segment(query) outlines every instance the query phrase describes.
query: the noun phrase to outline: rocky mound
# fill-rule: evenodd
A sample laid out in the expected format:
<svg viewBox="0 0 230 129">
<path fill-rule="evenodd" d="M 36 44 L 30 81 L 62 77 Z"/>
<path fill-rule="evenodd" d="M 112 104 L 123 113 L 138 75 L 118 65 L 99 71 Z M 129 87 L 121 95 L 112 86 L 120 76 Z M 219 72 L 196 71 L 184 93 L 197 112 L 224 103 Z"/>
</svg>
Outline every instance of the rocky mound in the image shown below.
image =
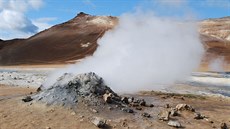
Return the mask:
<svg viewBox="0 0 230 129">
<path fill-rule="evenodd" d="M 139 110 L 142 106 L 147 107 L 153 107 L 152 103 L 148 105 L 144 99 L 138 99 L 131 97 L 124 97 L 118 95 L 111 89 L 106 85 L 103 79 L 94 73 L 90 72 L 91 73 L 87 73 L 76 75 L 69 73 L 65 73 L 65 74 L 58 78 L 56 82 L 48 88 L 41 86 L 37 89 L 37 93 L 30 96 L 26 96 L 26 97 L 22 99 L 22 101 L 27 102 L 33 101 L 37 102 L 41 102 L 46 104 L 49 105 L 58 105 L 72 107 L 76 106 L 77 103 L 81 103 L 93 106 L 106 108 L 105 107 L 105 106 L 109 106 L 109 107 L 124 111 L 124 112 L 133 113 L 134 111 L 129 107 L 135 107 Z"/>
<path fill-rule="evenodd" d="M 88 73 L 76 75 L 69 73 L 65 73 L 63 76 L 59 77 L 55 83 L 47 89 L 41 86 L 38 90 L 38 94 L 35 95 L 31 97 L 34 100 L 43 102 L 48 104 L 49 105 L 53 104 L 69 106 L 74 105 L 81 99 L 84 98 L 84 100 L 87 100 L 92 103 L 99 103 L 103 102 L 100 100 L 104 100 L 100 97 L 106 93 L 111 93 L 115 96 L 117 96 L 117 94 L 112 91 L 108 86 L 106 86 L 102 78 L 97 75 L 96 74 L 91 72 L 92 73 Z"/>
</svg>

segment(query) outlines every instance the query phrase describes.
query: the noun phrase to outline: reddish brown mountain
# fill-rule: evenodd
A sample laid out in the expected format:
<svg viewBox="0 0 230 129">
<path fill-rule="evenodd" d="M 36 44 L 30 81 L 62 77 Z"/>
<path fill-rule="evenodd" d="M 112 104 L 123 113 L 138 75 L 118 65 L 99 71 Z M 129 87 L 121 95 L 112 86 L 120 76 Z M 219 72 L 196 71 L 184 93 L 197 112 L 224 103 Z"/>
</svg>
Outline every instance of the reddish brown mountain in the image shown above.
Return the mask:
<svg viewBox="0 0 230 129">
<path fill-rule="evenodd" d="M 66 63 L 71 62 L 85 57 L 86 56 L 92 54 L 96 50 L 97 46 L 96 42 L 98 38 L 102 37 L 105 32 L 113 27 L 117 22 L 117 18 L 109 16 L 93 16 L 83 13 L 79 13 L 76 17 L 64 23 L 54 26 L 31 37 L 27 39 L 17 39 L 5 41 L 0 40 L 0 65 L 7 65 L 30 64 L 45 64 Z"/>
</svg>

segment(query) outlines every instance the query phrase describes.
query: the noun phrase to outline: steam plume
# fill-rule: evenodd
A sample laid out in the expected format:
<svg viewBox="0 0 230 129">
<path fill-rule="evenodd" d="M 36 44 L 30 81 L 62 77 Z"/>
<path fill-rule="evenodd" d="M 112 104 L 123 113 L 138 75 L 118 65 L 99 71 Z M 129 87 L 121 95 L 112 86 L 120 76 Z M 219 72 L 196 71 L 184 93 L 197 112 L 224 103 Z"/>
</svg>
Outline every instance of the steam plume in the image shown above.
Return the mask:
<svg viewBox="0 0 230 129">
<path fill-rule="evenodd" d="M 94 72 L 103 78 L 110 87 L 117 92 L 133 92 L 141 90 L 157 89 L 162 88 L 157 84 L 171 84 L 177 81 L 185 79 L 190 73 L 198 67 L 203 53 L 203 48 L 198 36 L 196 23 L 181 20 L 177 20 L 170 18 L 157 17 L 151 13 L 143 13 L 125 14 L 119 17 L 119 24 L 114 29 L 107 32 L 105 34 L 98 42 L 99 46 L 93 56 L 87 58 L 82 61 L 63 70 L 60 70 L 52 75 L 44 85 L 47 86 L 54 83 L 55 79 L 65 72 L 73 72 L 76 74 L 88 72 Z"/>
<path fill-rule="evenodd" d="M 221 58 L 218 58 L 214 60 L 213 59 L 209 65 L 210 70 L 216 72 L 224 72 L 224 58 L 220 57 Z"/>
</svg>

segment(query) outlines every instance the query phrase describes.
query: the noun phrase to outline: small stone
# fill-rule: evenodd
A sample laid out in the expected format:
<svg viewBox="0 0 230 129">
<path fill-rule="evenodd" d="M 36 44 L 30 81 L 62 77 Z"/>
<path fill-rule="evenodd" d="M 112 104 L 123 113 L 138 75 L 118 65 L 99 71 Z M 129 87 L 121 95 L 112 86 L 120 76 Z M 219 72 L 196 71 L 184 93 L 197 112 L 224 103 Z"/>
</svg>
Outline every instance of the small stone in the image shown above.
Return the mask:
<svg viewBox="0 0 230 129">
<path fill-rule="evenodd" d="M 137 103 L 132 102 L 131 104 L 130 102 L 130 106 L 134 107 L 138 107 L 140 105 Z"/>
<path fill-rule="evenodd" d="M 100 128 L 101 128 L 105 127 L 106 123 L 106 120 L 103 119 L 99 117 L 94 117 L 91 119 L 91 123 L 92 123 L 96 126 Z"/>
<path fill-rule="evenodd" d="M 133 97 L 129 98 L 128 99 L 128 103 L 132 103 L 134 99 Z"/>
<path fill-rule="evenodd" d="M 29 102 L 33 100 L 31 97 L 32 96 L 27 96 L 21 100 L 24 102 Z"/>
<path fill-rule="evenodd" d="M 84 118 L 84 115 L 80 115 L 82 116 L 79 116 L 79 118 Z"/>
<path fill-rule="evenodd" d="M 220 129 L 228 129 L 227 124 L 225 123 L 221 123 L 220 125 Z"/>
<path fill-rule="evenodd" d="M 209 118 L 205 118 L 203 119 L 210 123 L 215 123 L 213 121 L 208 119 Z"/>
<path fill-rule="evenodd" d="M 170 108 L 170 106 L 171 105 L 167 104 L 166 103 L 165 108 Z"/>
<path fill-rule="evenodd" d="M 51 112 L 51 113 L 55 111 L 55 109 L 51 108 L 53 109 L 51 109 L 46 112 Z"/>
<path fill-rule="evenodd" d="M 144 99 L 142 99 L 141 101 L 140 99 L 139 105 L 144 106 L 146 105 L 146 103 Z"/>
<path fill-rule="evenodd" d="M 103 96 L 104 101 L 107 103 L 112 103 L 112 93 L 105 93 Z"/>
<path fill-rule="evenodd" d="M 194 115 L 195 115 L 194 119 L 200 120 L 198 119 L 204 119 L 206 117 L 200 114 L 201 113 L 196 112 Z"/>
<path fill-rule="evenodd" d="M 46 127 L 46 129 L 51 129 L 51 127 Z"/>
<path fill-rule="evenodd" d="M 71 115 L 76 115 L 76 113 L 75 112 L 71 112 Z"/>
<path fill-rule="evenodd" d="M 126 127 L 128 127 L 128 125 L 126 121 L 123 121 L 121 126 Z"/>
<path fill-rule="evenodd" d="M 128 113 L 134 113 L 134 111 L 132 109 L 128 108 L 122 108 L 121 110 Z"/>
<path fill-rule="evenodd" d="M 169 119 L 170 112 L 168 111 L 163 111 L 158 114 L 158 118 L 159 120 L 168 121 Z"/>
<path fill-rule="evenodd" d="M 122 97 L 121 99 L 121 103 L 122 102 L 126 104 L 130 103 L 128 102 L 128 98 L 126 97 Z"/>
<path fill-rule="evenodd" d="M 145 112 L 146 113 L 140 114 L 144 117 L 150 118 L 151 116 L 151 115 Z"/>
<path fill-rule="evenodd" d="M 142 108 L 140 107 L 136 107 L 136 110 L 142 110 Z"/>
<path fill-rule="evenodd" d="M 191 105 L 183 104 L 178 104 L 176 107 L 177 110 L 186 110 L 190 111 L 195 112 L 195 110 Z"/>
<path fill-rule="evenodd" d="M 154 107 L 154 105 L 152 104 L 150 104 L 149 107 Z"/>
<path fill-rule="evenodd" d="M 98 111 L 92 108 L 89 109 L 94 113 L 98 113 Z"/>
<path fill-rule="evenodd" d="M 170 115 L 173 116 L 178 116 L 179 115 L 177 109 L 176 108 L 172 108 L 170 112 Z"/>
<path fill-rule="evenodd" d="M 178 122 L 180 121 L 174 121 L 170 120 L 168 123 L 168 125 L 173 127 L 180 128 L 182 127 L 180 123 Z"/>
</svg>

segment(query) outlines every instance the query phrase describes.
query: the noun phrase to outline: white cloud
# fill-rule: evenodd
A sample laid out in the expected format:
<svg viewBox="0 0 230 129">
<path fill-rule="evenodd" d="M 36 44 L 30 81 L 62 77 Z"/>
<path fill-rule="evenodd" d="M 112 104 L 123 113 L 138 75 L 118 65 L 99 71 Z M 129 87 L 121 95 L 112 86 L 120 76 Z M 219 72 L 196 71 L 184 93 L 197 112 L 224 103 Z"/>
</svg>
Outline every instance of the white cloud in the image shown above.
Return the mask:
<svg viewBox="0 0 230 129">
<path fill-rule="evenodd" d="M 4 11 L 0 12 L 0 19 L 1 17 L 0 25 L 0 29 L 7 30 L 14 30 L 21 31 L 27 33 L 33 33 L 37 32 L 38 28 L 34 25 L 32 23 L 29 19 L 25 17 L 23 13 L 18 12 L 11 10 L 2 10 Z"/>
<path fill-rule="evenodd" d="M 0 0 L 0 39 L 20 38 L 23 38 L 28 37 L 38 32 L 41 28 L 32 22 L 32 20 L 27 17 L 26 17 L 25 13 L 30 10 L 33 9 L 37 10 L 38 9 L 42 7 L 44 5 L 43 0 Z M 43 28 L 45 27 L 43 24 Z"/>
<path fill-rule="evenodd" d="M 20 12 L 24 12 L 28 10 L 29 9 L 38 9 L 42 7 L 44 3 L 43 4 L 43 0 L 0 0 L 0 9 L 7 9 L 16 11 Z"/>
<path fill-rule="evenodd" d="M 48 23 L 55 20 L 58 18 L 52 17 L 44 17 L 46 18 L 41 18 L 33 20 L 32 23 L 38 27 L 38 31 L 42 31 L 46 29 L 51 27 L 53 25 Z"/>
</svg>

